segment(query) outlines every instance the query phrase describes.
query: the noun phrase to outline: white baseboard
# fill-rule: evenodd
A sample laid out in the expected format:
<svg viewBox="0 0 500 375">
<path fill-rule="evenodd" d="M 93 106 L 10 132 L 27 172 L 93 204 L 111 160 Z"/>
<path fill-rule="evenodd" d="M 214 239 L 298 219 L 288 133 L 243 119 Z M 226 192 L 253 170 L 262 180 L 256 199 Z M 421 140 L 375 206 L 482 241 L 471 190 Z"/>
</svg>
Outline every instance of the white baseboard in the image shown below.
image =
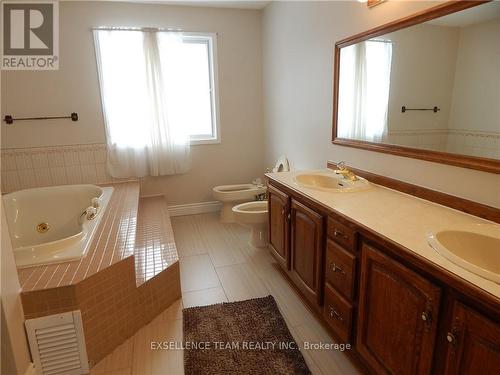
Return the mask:
<svg viewBox="0 0 500 375">
<path fill-rule="evenodd" d="M 171 206 L 168 207 L 168 210 L 171 217 L 178 216 L 190 215 L 220 211 L 222 204 L 216 200 L 211 202 L 205 202 L 188 204 Z"/>
<path fill-rule="evenodd" d="M 140 194 L 140 198 L 148 198 L 159 197 L 164 196 L 164 194 L 160 194 L 156 193 L 157 194 L 141 195 Z"/>
</svg>

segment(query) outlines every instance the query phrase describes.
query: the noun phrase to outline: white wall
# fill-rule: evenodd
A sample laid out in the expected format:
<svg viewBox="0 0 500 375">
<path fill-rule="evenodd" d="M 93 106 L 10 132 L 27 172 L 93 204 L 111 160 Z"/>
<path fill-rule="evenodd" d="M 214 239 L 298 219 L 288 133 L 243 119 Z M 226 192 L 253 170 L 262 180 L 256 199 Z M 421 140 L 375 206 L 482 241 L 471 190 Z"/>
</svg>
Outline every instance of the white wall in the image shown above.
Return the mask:
<svg viewBox="0 0 500 375">
<path fill-rule="evenodd" d="M 393 41 L 393 48 L 388 116 L 388 129 L 411 130 L 447 129 L 453 84 L 458 42 L 458 28 L 424 24 L 420 24 L 382 36 L 380 37 Z M 410 111 L 402 113 L 401 109 L 402 105 L 408 108 L 430 108 L 437 106 L 441 109 L 437 113 L 425 111 Z"/>
<path fill-rule="evenodd" d="M 193 168 L 188 174 L 177 176 L 145 179 L 142 183 L 142 194 L 164 193 L 170 204 L 192 203 L 212 200 L 211 188 L 216 185 L 234 183 L 245 183 L 264 173 L 264 155 L 261 93 L 261 11 L 251 10 L 205 8 L 111 2 L 61 2 L 60 7 L 60 71 L 4 71 L 2 86 L 2 114 L 10 113 L 16 116 L 45 115 L 58 115 L 77 111 L 81 120 L 75 123 L 68 121 L 40 121 L 16 123 L 12 126 L 2 125 L 2 148 L 19 148 L 43 146 L 100 143 L 105 143 L 105 137 L 91 28 L 98 26 L 142 26 L 182 28 L 187 31 L 217 32 L 219 73 L 221 144 L 193 146 L 192 150 Z"/>
<path fill-rule="evenodd" d="M 7 220 L 4 212 L 3 201 L 0 199 L 0 213 L 1 217 L 0 226 L 0 321 L 0 333 L 1 337 L 0 352 L 0 373 L 5 374 L 17 374 L 21 375 L 26 374 L 28 369 L 32 365 L 24 328 L 24 315 L 20 295 L 21 289 L 19 281 L 7 225 Z M 2 75 L 0 72 L 0 85 L 2 80 Z M 2 108 L 0 99 L 0 113 Z"/>
<path fill-rule="evenodd" d="M 455 73 L 455 82 L 452 94 L 452 111 L 449 123 L 449 129 L 475 130 L 485 132 L 500 132 L 500 107 L 499 103 L 500 93 L 500 19 L 460 28 L 458 49 Z"/>
<path fill-rule="evenodd" d="M 17 374 L 21 375 L 25 374 L 31 365 L 31 361 L 24 328 L 24 315 L 21 302 L 20 295 L 21 288 L 19 282 L 10 239 L 8 232 L 7 223 L 3 207 L 0 201 L 1 219 L 1 258 L 0 262 L 1 266 L 0 270 L 1 276 L 1 294 L 2 334 L 2 373 L 11 374 Z"/>
<path fill-rule="evenodd" d="M 437 4 L 423 1 L 389 1 L 369 10 L 363 2 L 274 2 L 265 8 L 263 16 L 263 45 L 264 121 L 266 129 L 266 158 L 268 165 L 280 154 L 287 154 L 293 167 L 297 169 L 325 167 L 325 160 L 343 160 L 355 167 L 494 206 L 500 208 L 500 176 L 473 170 L 333 145 L 331 141 L 333 47 L 336 41 L 379 25 L 411 14 Z"/>
</svg>

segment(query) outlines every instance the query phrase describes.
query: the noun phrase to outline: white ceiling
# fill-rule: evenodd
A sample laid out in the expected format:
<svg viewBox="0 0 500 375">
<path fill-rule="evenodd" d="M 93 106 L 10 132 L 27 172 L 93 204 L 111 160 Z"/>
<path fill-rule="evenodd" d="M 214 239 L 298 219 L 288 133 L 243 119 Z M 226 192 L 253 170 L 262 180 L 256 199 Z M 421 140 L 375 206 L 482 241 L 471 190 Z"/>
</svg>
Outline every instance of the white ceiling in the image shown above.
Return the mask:
<svg viewBox="0 0 500 375">
<path fill-rule="evenodd" d="M 192 1 L 188 0 L 178 0 L 174 1 L 164 0 L 97 0 L 100 1 L 117 1 L 137 3 L 152 4 L 180 5 L 186 6 L 207 7 L 229 8 L 246 9 L 262 9 L 271 2 L 269 1 L 260 0 L 248 1 L 241 1 L 221 0 L 217 1 L 205 0 Z M 78 0 L 60 0 L 63 1 L 80 1 Z"/>
<path fill-rule="evenodd" d="M 163 3 L 179 5 L 194 6 L 219 7 L 224 8 L 256 9 L 263 9 L 271 1 L 202 1 L 167 1 L 157 0 L 153 2 L 163 2 Z"/>
<path fill-rule="evenodd" d="M 469 26 L 478 23 L 500 18 L 500 1 L 492 1 L 492 2 L 480 5 L 455 13 L 429 21 L 427 23 L 436 25 L 445 26 L 460 27 Z"/>
</svg>

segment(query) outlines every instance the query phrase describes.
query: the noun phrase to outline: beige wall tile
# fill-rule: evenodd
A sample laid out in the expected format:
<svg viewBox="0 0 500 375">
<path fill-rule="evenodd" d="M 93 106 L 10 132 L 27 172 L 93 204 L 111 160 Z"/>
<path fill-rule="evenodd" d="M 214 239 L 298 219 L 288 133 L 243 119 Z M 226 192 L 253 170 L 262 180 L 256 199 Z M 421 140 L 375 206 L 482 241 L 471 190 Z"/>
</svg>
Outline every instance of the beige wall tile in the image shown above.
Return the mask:
<svg viewBox="0 0 500 375">
<path fill-rule="evenodd" d="M 120 181 L 109 176 L 105 165 L 106 157 L 106 144 L 77 145 L 59 147 L 42 147 L 7 149 L 1 150 L 2 164 L 2 188 L 2 192 L 10 192 L 21 189 L 44 186 L 84 183 L 106 183 Z"/>
</svg>

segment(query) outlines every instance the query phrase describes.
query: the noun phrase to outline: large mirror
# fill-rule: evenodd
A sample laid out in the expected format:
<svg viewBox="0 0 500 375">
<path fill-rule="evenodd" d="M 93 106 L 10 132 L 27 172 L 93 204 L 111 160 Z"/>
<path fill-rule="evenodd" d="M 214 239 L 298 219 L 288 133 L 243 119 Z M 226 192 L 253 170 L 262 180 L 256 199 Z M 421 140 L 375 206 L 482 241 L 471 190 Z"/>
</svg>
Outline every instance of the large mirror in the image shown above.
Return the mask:
<svg viewBox="0 0 500 375">
<path fill-rule="evenodd" d="M 486 2 L 453 2 L 355 36 L 337 43 L 335 51 L 335 78 L 333 126 L 333 142 L 342 145 L 368 149 L 500 173 L 500 1 Z"/>
</svg>

